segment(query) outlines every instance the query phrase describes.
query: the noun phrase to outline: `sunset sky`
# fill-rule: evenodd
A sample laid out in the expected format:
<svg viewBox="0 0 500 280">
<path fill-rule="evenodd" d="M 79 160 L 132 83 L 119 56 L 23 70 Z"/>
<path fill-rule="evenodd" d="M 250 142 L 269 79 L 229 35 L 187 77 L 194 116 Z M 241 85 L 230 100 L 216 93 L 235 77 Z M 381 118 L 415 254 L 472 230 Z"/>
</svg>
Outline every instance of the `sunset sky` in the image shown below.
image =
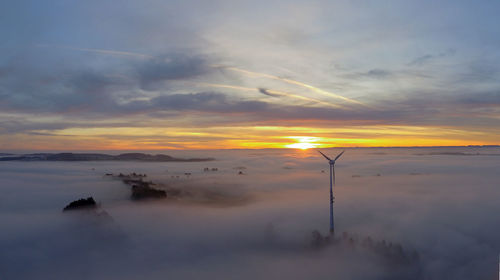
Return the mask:
<svg viewBox="0 0 500 280">
<path fill-rule="evenodd" d="M 187 1 L 79 1 L 3 1 L 0 6 L 0 150 L 128 150 L 250 148 L 307 148 L 318 147 L 487 145 L 500 144 L 500 29 L 498 25 L 500 1 Z"/>
</svg>

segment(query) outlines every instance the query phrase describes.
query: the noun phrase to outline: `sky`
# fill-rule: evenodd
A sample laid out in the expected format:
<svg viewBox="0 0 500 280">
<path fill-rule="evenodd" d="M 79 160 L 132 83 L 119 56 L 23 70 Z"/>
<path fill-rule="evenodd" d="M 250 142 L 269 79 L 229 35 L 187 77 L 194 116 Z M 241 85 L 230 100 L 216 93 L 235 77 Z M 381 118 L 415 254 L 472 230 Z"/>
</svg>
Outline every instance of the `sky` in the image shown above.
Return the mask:
<svg viewBox="0 0 500 280">
<path fill-rule="evenodd" d="M 500 144 L 500 34 L 498 14 L 500 7 L 498 1 L 228 1 L 121 1 L 54 1 L 49 2 L 31 1 L 3 1 L 0 5 L 0 143 L 2 150 L 126 150 L 256 148 L 307 148 L 318 147 L 491 145 Z"/>
</svg>

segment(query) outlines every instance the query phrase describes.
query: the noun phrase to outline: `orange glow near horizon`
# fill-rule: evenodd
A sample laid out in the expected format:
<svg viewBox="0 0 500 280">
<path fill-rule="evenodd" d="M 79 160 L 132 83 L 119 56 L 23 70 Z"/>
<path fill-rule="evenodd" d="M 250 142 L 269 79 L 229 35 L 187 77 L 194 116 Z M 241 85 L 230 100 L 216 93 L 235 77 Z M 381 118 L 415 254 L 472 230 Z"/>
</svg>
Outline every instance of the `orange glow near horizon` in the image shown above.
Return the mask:
<svg viewBox="0 0 500 280">
<path fill-rule="evenodd" d="M 173 149 L 177 150 L 234 149 L 290 148 L 299 149 L 338 147 L 393 147 L 416 146 L 456 146 L 479 145 L 498 145 L 496 134 L 486 132 L 457 130 L 456 128 L 433 127 L 393 126 L 379 126 L 321 127 L 252 126 L 218 127 L 172 127 L 168 128 L 156 127 L 131 127 L 71 128 L 47 131 L 41 130 L 29 136 L 30 141 L 21 141 L 27 137 L 22 134 L 13 134 L 3 138 L 0 143 L 4 150 L 156 150 Z"/>
</svg>

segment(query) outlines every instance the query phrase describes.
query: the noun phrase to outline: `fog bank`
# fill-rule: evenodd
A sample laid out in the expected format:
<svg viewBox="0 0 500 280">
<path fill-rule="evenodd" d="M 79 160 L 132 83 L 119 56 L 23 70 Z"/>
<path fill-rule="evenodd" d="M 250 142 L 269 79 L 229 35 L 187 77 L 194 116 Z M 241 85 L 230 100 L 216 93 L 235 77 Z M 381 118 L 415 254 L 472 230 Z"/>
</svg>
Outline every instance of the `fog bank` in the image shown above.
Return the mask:
<svg viewBox="0 0 500 280">
<path fill-rule="evenodd" d="M 497 279 L 497 257 L 500 250 L 499 186 L 500 157 L 484 155 L 467 156 L 456 153 L 499 153 L 498 148 L 461 148 L 440 150 L 432 149 L 348 149 L 336 165 L 335 214 L 337 234 L 346 231 L 361 238 L 369 236 L 375 240 L 400 243 L 405 250 L 416 250 L 420 256 L 419 265 L 404 268 L 388 267 L 379 256 L 344 247 L 332 246 L 319 250 L 311 249 L 310 240 L 313 229 L 326 235 L 328 228 L 328 164 L 316 151 L 274 150 L 206 151 L 195 155 L 178 151 L 173 156 L 215 157 L 217 161 L 156 163 L 138 162 L 0 162 L 0 220 L 3 226 L 0 232 L 0 274 L 3 279 L 166 279 L 236 279 L 395 279 Z M 130 186 L 105 175 L 105 173 L 146 173 L 159 189 L 176 190 L 181 194 L 154 201 L 134 201 L 130 199 Z M 71 201 L 90 196 L 94 198 L 112 219 L 104 219 L 91 212 L 63 213 L 61 209 Z M 339 151 L 326 149 L 325 153 L 334 154 Z"/>
</svg>

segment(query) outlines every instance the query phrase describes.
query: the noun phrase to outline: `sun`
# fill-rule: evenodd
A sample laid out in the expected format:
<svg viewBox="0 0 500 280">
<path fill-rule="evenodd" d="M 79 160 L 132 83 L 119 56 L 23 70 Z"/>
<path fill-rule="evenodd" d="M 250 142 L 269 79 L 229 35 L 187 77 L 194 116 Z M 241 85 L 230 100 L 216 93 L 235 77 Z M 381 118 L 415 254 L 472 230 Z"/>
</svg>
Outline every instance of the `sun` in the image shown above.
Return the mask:
<svg viewBox="0 0 500 280">
<path fill-rule="evenodd" d="M 295 140 L 296 142 L 291 144 L 285 145 L 285 147 L 306 150 L 312 148 L 314 148 L 319 145 L 319 143 L 315 143 L 319 140 L 317 137 L 303 136 L 288 136 L 284 138 L 286 138 Z"/>
<path fill-rule="evenodd" d="M 317 144 L 309 143 L 296 143 L 292 144 L 286 145 L 287 148 L 293 148 L 305 150 L 310 148 L 314 148 L 316 145 Z"/>
</svg>

